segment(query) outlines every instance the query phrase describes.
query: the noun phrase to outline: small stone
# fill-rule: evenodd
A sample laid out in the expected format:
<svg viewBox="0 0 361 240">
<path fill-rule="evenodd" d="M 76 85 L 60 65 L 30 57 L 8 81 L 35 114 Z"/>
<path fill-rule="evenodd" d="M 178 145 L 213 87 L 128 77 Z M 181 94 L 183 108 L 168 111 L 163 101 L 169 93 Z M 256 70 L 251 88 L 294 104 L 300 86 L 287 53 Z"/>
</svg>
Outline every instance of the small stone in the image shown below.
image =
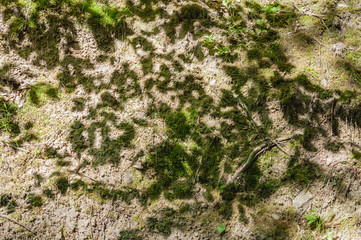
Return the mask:
<svg viewBox="0 0 361 240">
<path fill-rule="evenodd" d="M 141 163 L 140 162 L 136 162 L 133 166 L 134 168 L 139 170 L 143 169 L 143 167 Z"/>
<path fill-rule="evenodd" d="M 123 183 L 127 184 L 133 181 L 133 175 L 131 171 L 129 169 L 123 176 Z"/>
<path fill-rule="evenodd" d="M 337 43 L 332 46 L 332 50 L 335 52 L 335 56 L 342 56 L 343 53 L 346 47 L 344 43 L 340 42 L 338 43 Z"/>
<path fill-rule="evenodd" d="M 272 214 L 271 217 L 276 220 L 280 220 L 280 216 L 276 214 Z"/>
<path fill-rule="evenodd" d="M 138 44 L 137 43 L 136 48 L 140 48 L 141 46 L 142 45 Z"/>
<path fill-rule="evenodd" d="M 313 198 L 313 196 L 309 191 L 303 190 L 293 199 L 293 207 L 299 210 L 300 209 L 309 201 Z"/>
</svg>

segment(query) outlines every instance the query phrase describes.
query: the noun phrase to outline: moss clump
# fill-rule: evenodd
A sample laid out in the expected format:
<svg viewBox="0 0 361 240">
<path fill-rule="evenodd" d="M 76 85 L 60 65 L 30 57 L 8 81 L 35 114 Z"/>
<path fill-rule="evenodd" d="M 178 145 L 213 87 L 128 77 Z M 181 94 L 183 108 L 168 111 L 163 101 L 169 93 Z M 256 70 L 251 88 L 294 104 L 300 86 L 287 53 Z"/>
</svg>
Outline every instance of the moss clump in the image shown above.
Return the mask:
<svg viewBox="0 0 361 240">
<path fill-rule="evenodd" d="M 207 190 L 202 193 L 202 194 L 205 199 L 209 202 L 213 202 L 214 200 L 214 198 L 211 192 L 211 190 L 209 187 L 205 189 Z"/>
<path fill-rule="evenodd" d="M 145 21 L 153 21 L 158 16 L 162 18 L 168 17 L 168 13 L 164 9 L 160 7 L 156 7 L 154 10 L 153 6 L 155 5 L 159 2 L 163 2 L 163 3 L 167 4 L 171 1 L 169 0 L 160 0 L 162 1 L 156 0 L 141 0 L 138 5 L 135 5 L 132 0 L 127 0 L 126 4 L 126 8 L 133 14 L 137 15 Z"/>
<path fill-rule="evenodd" d="M 135 230 L 124 230 L 119 233 L 119 235 L 118 240 L 141 240 L 144 239 L 140 236 L 139 235 L 139 231 Z"/>
<path fill-rule="evenodd" d="M 165 198 L 169 200 L 180 199 L 188 199 L 192 197 L 193 195 L 192 188 L 193 190 L 193 183 L 189 181 L 181 180 L 180 181 L 176 181 L 172 183 L 168 190 L 165 194 Z"/>
<path fill-rule="evenodd" d="M 194 50 L 191 50 L 196 58 L 200 61 L 203 61 L 205 57 L 205 56 L 202 50 L 202 46 L 199 44 L 197 45 L 192 49 Z"/>
<path fill-rule="evenodd" d="M 74 98 L 73 101 L 74 105 L 73 106 L 72 111 L 83 111 L 85 107 L 85 101 L 87 101 L 83 98 Z"/>
<path fill-rule="evenodd" d="M 145 171 L 147 171 L 151 169 L 155 171 L 156 178 L 154 183 L 147 189 L 147 196 L 151 199 L 156 199 L 162 192 L 171 188 L 171 192 L 168 193 L 168 197 L 172 198 L 181 197 L 188 197 L 193 186 L 186 182 L 178 182 L 182 184 L 179 188 L 174 183 L 180 178 L 190 178 L 190 174 L 195 171 L 196 163 L 192 157 L 188 155 L 184 149 L 179 144 L 175 144 L 168 142 L 166 142 L 152 150 L 150 155 L 148 155 L 146 162 L 144 165 Z"/>
<path fill-rule="evenodd" d="M 245 207 L 241 204 L 238 204 L 239 219 L 240 221 L 241 222 L 245 224 L 248 224 L 249 222 L 248 217 L 247 219 Z"/>
<path fill-rule="evenodd" d="M 219 165 L 223 157 L 223 153 L 222 148 L 223 146 L 220 141 L 220 138 L 216 137 L 206 137 L 201 144 L 202 149 L 199 153 L 197 150 L 194 154 L 201 156 L 202 160 L 199 172 L 199 179 L 200 183 L 210 186 L 214 188 L 218 185 L 219 175 Z"/>
<path fill-rule="evenodd" d="M 133 71 L 129 69 L 129 64 L 125 64 L 121 67 L 123 68 L 122 72 L 118 71 L 114 71 L 111 77 L 111 84 L 116 86 L 117 87 L 116 91 L 120 94 L 120 99 L 122 102 L 128 99 L 129 98 L 138 97 L 141 93 L 142 91 L 140 86 L 139 83 L 137 74 Z"/>
<path fill-rule="evenodd" d="M 10 147 L 11 145 L 14 149 L 16 151 L 18 147 L 20 147 L 25 143 L 33 141 L 38 139 L 39 138 L 35 135 L 31 133 L 26 133 L 25 136 L 22 137 L 10 142 Z"/>
<path fill-rule="evenodd" d="M 361 152 L 355 149 L 352 149 L 352 155 L 354 159 L 355 157 L 355 159 L 360 161 L 361 159 Z"/>
<path fill-rule="evenodd" d="M 53 189 L 48 188 L 46 189 L 44 189 L 43 192 L 44 195 L 49 198 L 54 198 L 54 194 L 55 195 L 52 190 Z"/>
<path fill-rule="evenodd" d="M 29 129 L 33 128 L 34 125 L 33 122 L 30 121 L 26 122 L 26 124 L 24 126 L 25 131 L 26 130 L 31 130 Z"/>
<path fill-rule="evenodd" d="M 151 58 L 144 58 L 146 59 L 142 59 L 141 61 L 143 73 L 145 75 L 152 72 L 153 70 L 153 62 Z"/>
<path fill-rule="evenodd" d="M 55 184 L 58 190 L 59 190 L 61 194 L 65 194 L 67 191 L 69 187 L 69 183 L 67 178 L 63 177 L 61 177 L 56 180 Z"/>
<path fill-rule="evenodd" d="M 88 145 L 85 141 L 85 139 L 83 135 L 82 134 L 85 129 L 85 127 L 81 122 L 77 121 L 75 121 L 71 127 L 70 133 L 68 138 L 70 141 L 71 142 L 73 151 L 77 153 L 78 154 L 82 153 L 88 146 Z"/>
<path fill-rule="evenodd" d="M 20 87 L 20 83 L 12 77 L 10 77 L 8 73 L 11 69 L 15 67 L 14 65 L 10 64 L 6 64 L 0 68 L 0 85 L 3 86 L 7 86 L 14 90 L 16 90 Z"/>
<path fill-rule="evenodd" d="M 171 233 L 171 228 L 173 224 L 173 222 L 169 219 L 167 218 L 163 219 L 159 219 L 152 217 L 151 217 L 147 219 L 147 227 L 150 231 L 154 232 L 158 232 L 162 234 L 166 237 L 168 237 Z"/>
<path fill-rule="evenodd" d="M 0 207 L 6 207 L 7 211 L 8 215 L 9 214 L 15 211 L 15 209 L 17 206 L 16 202 L 14 201 L 10 195 L 6 194 L 2 194 L 0 197 Z"/>
<path fill-rule="evenodd" d="M 132 41 L 133 48 L 136 49 L 139 47 L 141 47 L 144 51 L 148 51 L 150 52 L 154 51 L 154 48 L 152 44 L 145 38 L 141 36 L 137 36 L 139 37 L 135 37 Z"/>
<path fill-rule="evenodd" d="M 27 198 L 28 208 L 39 207 L 41 207 L 43 205 L 43 201 L 42 197 L 34 194 L 31 194 L 27 195 Z"/>
<path fill-rule="evenodd" d="M 221 186 L 220 195 L 221 195 L 223 200 L 228 201 L 232 201 L 236 196 L 237 192 L 239 192 L 239 187 L 234 184 L 227 184 L 229 185 L 225 185 Z"/>
<path fill-rule="evenodd" d="M 89 142 L 90 149 L 89 153 L 95 158 L 94 165 L 104 164 L 110 162 L 115 164 L 119 162 L 119 154 L 122 148 L 130 146 L 131 142 L 135 135 L 135 131 L 133 126 L 127 123 L 116 123 L 115 125 L 118 130 L 124 131 L 124 134 L 120 135 L 117 139 L 110 139 L 109 135 L 110 129 L 107 123 L 107 119 L 103 121 L 91 124 L 88 130 Z M 100 148 L 94 148 L 95 131 L 98 129 L 101 129 L 102 141 Z"/>
<path fill-rule="evenodd" d="M 185 69 L 184 68 L 180 62 L 176 60 L 174 60 L 172 64 L 172 65 L 175 70 L 175 71 L 180 72 L 181 72 Z"/>
<path fill-rule="evenodd" d="M 219 203 L 218 208 L 218 210 L 217 208 L 219 214 L 226 219 L 230 219 L 232 216 L 233 212 L 233 208 L 231 206 L 231 202 L 227 201 L 221 201 L 223 202 Z"/>
<path fill-rule="evenodd" d="M 62 157 L 57 151 L 57 150 L 52 147 L 47 148 L 45 149 L 45 153 L 48 158 L 62 158 Z"/>
<path fill-rule="evenodd" d="M 185 63 L 190 63 L 193 61 L 191 59 L 184 54 L 179 54 L 178 57 L 180 59 Z"/>
<path fill-rule="evenodd" d="M 192 127 L 188 122 L 186 117 L 184 113 L 180 111 L 177 112 L 168 114 L 165 120 L 165 121 L 167 125 L 167 131 L 169 138 L 174 138 L 178 139 L 185 140 L 187 136 L 191 133 L 191 129 Z"/>
<path fill-rule="evenodd" d="M 57 99 L 58 97 L 58 90 L 50 85 L 41 83 L 42 84 L 38 84 L 30 88 L 28 94 L 30 102 L 36 105 L 38 105 L 42 102 L 45 101 L 44 95 L 52 99 Z"/>
<path fill-rule="evenodd" d="M 174 13 L 168 22 L 163 26 L 165 30 L 168 37 L 174 42 L 177 36 L 176 29 L 177 26 L 181 25 L 181 31 L 179 34 L 178 38 L 184 38 L 188 31 L 194 35 L 201 35 L 200 31 L 196 32 L 194 27 L 194 23 L 198 20 L 203 28 L 208 28 L 215 24 L 211 20 L 206 9 L 203 8 L 196 4 L 189 4 L 191 5 L 186 5 L 181 8 L 178 12 Z"/>
<path fill-rule="evenodd" d="M 310 183 L 311 183 L 320 176 L 320 171 L 321 173 L 319 166 L 306 160 L 302 160 L 300 161 L 295 163 L 291 163 L 291 164 L 287 170 L 286 174 L 283 180 L 284 181 L 289 181 L 293 182 L 302 186 L 304 186 Z"/>
<path fill-rule="evenodd" d="M 17 107 L 13 104 L 11 104 L 6 101 L 5 100 L 0 98 L 0 130 L 16 135 L 20 133 L 20 129 L 18 124 L 15 122 L 14 118 L 17 112 Z"/>
</svg>

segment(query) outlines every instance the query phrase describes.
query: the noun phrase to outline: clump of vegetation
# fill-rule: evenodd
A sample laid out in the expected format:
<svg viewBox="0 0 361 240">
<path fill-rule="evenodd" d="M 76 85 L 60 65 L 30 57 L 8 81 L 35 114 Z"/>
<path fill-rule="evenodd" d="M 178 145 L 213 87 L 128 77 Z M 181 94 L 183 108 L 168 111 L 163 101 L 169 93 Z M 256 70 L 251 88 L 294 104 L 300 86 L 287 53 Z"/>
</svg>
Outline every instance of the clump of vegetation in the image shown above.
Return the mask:
<svg viewBox="0 0 361 240">
<path fill-rule="evenodd" d="M 2 194 L 1 196 L 0 194 L 0 207 L 6 207 L 7 211 L 8 215 L 9 214 L 15 211 L 15 208 L 18 206 L 14 200 L 13 200 L 11 195 L 6 194 Z"/>
<path fill-rule="evenodd" d="M 31 87 L 29 91 L 28 90 L 28 94 L 30 102 L 36 105 L 38 105 L 42 102 L 44 101 L 44 95 L 52 99 L 57 99 L 58 97 L 58 90 L 50 85 L 46 84 L 38 84 L 36 85 Z"/>
<path fill-rule="evenodd" d="M 69 187 L 69 183 L 67 178 L 63 177 L 61 177 L 56 180 L 55 184 L 58 190 L 59 190 L 61 194 L 65 194 L 67 191 Z"/>
<path fill-rule="evenodd" d="M 14 105 L 9 103 L 3 99 L 0 99 L 0 130 L 4 131 L 7 133 L 18 134 L 20 133 L 20 129 L 18 125 L 15 121 L 14 118 L 16 114 L 18 108 Z"/>
<path fill-rule="evenodd" d="M 77 111 L 79 112 L 84 110 L 85 106 L 85 101 L 87 101 L 83 98 L 74 98 L 73 101 L 74 105 L 72 109 L 72 111 Z"/>
<path fill-rule="evenodd" d="M 28 196 L 27 194 L 27 199 L 28 207 L 30 208 L 37 207 L 41 207 L 43 204 L 43 200 L 41 196 L 34 194 L 29 194 Z"/>
<path fill-rule="evenodd" d="M 318 232 L 322 232 L 324 230 L 325 226 L 325 221 L 316 213 L 317 211 L 316 209 L 312 209 L 310 212 L 305 215 L 306 220 L 308 221 L 307 223 L 313 231 L 315 228 Z"/>
<path fill-rule="evenodd" d="M 177 37 L 182 38 L 189 32 L 195 36 L 199 36 L 204 35 L 205 30 L 201 31 L 196 31 L 194 27 L 194 23 L 199 20 L 200 25 L 204 27 L 205 29 L 208 28 L 214 24 L 210 18 L 206 9 L 203 8 L 196 4 L 189 4 L 191 5 L 186 5 L 181 8 L 178 12 L 174 13 L 168 22 L 163 26 L 165 30 L 168 37 L 174 42 Z M 176 32 L 176 27 L 181 25 L 181 31 L 178 36 Z"/>
<path fill-rule="evenodd" d="M 171 220 L 167 219 L 159 219 L 151 217 L 147 219 L 147 226 L 149 230 L 154 232 L 156 231 L 162 234 L 166 237 L 168 237 L 171 233 L 171 228 L 173 223 Z"/>
<path fill-rule="evenodd" d="M 123 230 L 125 231 L 121 231 L 119 235 L 118 240 L 141 240 L 144 239 L 140 236 L 139 235 L 138 231 L 134 230 Z"/>
<path fill-rule="evenodd" d="M 312 182 L 319 177 L 321 172 L 318 165 L 312 163 L 307 160 L 301 160 L 301 161 L 290 165 L 283 180 L 286 181 L 290 181 L 300 185 L 304 186 Z"/>
</svg>

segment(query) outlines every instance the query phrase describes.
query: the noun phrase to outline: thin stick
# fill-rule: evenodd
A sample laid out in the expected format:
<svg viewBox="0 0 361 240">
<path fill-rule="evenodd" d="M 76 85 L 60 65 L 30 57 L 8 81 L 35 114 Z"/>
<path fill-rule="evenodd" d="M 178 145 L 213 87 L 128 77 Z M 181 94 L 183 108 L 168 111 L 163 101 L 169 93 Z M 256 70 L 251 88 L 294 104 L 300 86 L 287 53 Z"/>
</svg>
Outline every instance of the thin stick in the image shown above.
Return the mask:
<svg viewBox="0 0 361 240">
<path fill-rule="evenodd" d="M 250 154 L 247 159 L 246 163 L 239 167 L 232 176 L 233 177 L 229 178 L 226 184 L 228 185 L 231 184 L 238 178 L 239 174 L 245 171 L 250 168 L 254 161 L 256 160 L 259 153 L 260 152 L 273 147 L 278 145 L 276 144 L 282 142 L 287 141 L 292 139 L 297 135 L 293 135 L 293 136 L 281 138 L 279 138 L 273 141 L 262 144 L 254 149 Z"/>
<path fill-rule="evenodd" d="M 293 4 L 294 8 L 296 8 L 300 14 L 305 15 L 312 16 L 320 18 L 323 18 L 327 16 L 319 14 L 318 14 L 306 12 L 304 12 L 300 9 L 298 8 L 296 4 Z"/>
<path fill-rule="evenodd" d="M 4 215 L 0 214 L 0 218 L 3 218 L 8 220 L 22 227 L 33 234 L 36 235 L 36 233 L 29 228 L 15 220 L 8 217 Z"/>
</svg>

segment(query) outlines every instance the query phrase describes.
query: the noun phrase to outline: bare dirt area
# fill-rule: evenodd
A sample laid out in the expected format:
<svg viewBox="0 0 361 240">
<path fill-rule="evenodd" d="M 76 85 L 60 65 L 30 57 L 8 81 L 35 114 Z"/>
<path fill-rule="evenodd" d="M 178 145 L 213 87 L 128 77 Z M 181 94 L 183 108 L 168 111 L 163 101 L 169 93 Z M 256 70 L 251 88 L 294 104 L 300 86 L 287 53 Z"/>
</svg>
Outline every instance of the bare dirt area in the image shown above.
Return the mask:
<svg viewBox="0 0 361 240">
<path fill-rule="evenodd" d="M 258 239 L 262 240 L 281 239 L 361 239 L 361 103 L 360 98 L 361 62 L 361 4 L 358 0 L 286 1 L 263 1 L 223 0 L 207 1 L 139 0 L 0 0 L 0 239 Z"/>
</svg>

